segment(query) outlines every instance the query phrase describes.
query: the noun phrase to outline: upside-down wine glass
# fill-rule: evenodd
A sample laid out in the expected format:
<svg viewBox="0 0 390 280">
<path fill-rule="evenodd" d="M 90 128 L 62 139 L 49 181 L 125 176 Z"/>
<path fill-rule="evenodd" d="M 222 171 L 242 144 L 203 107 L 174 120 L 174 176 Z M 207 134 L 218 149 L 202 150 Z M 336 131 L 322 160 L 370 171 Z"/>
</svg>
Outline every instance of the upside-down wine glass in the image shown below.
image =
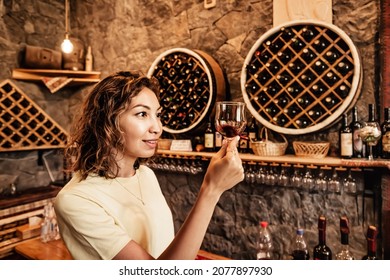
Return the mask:
<svg viewBox="0 0 390 280">
<path fill-rule="evenodd" d="M 243 102 L 227 101 L 221 101 L 216 103 L 215 126 L 217 131 L 228 140 L 228 141 L 241 134 L 246 124 L 245 109 L 245 105 Z"/>
<path fill-rule="evenodd" d="M 377 145 L 378 141 L 381 137 L 381 129 L 379 123 L 375 121 L 368 121 L 363 123 L 363 126 L 360 131 L 360 135 L 362 139 L 363 142 L 367 143 L 367 144 L 369 148 L 369 154 L 368 158 L 369 160 L 373 160 L 373 146 Z"/>
</svg>

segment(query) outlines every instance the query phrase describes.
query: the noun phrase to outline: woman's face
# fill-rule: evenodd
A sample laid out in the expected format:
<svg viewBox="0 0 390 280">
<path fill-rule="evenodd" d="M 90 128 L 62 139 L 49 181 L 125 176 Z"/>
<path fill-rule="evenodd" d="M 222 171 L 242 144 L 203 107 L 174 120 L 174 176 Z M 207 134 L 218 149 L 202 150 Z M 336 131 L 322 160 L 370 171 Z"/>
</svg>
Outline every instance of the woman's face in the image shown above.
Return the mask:
<svg viewBox="0 0 390 280">
<path fill-rule="evenodd" d="M 162 109 L 154 92 L 148 88 L 143 88 L 137 96 L 133 97 L 130 105 L 127 111 L 122 114 L 119 119 L 119 123 L 124 135 L 125 145 L 124 158 L 147 158 L 154 155 L 158 140 L 162 132 L 162 126 L 160 118 L 161 112 Z"/>
</svg>

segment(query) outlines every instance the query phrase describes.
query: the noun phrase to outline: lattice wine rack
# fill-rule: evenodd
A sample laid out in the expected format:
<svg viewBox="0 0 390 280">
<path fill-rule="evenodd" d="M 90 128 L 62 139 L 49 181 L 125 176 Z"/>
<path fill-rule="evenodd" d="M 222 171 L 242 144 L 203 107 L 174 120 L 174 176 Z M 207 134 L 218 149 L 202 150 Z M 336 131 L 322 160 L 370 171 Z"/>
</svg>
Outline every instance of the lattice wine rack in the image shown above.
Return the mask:
<svg viewBox="0 0 390 280">
<path fill-rule="evenodd" d="M 224 99 L 225 94 L 225 81 L 222 70 L 215 60 L 210 56 L 202 51 L 183 48 L 175 48 L 164 52 L 158 56 L 148 71 L 148 76 L 153 76 L 158 79 L 161 87 L 160 93 L 160 97 L 162 108 L 162 122 L 164 131 L 175 134 L 183 133 L 198 129 L 205 123 L 204 119 L 212 113 L 215 101 Z"/>
<path fill-rule="evenodd" d="M 0 151 L 11 151 L 41 149 L 46 149 L 61 148 L 65 147 L 67 136 L 67 132 L 49 116 L 35 103 L 9 80 L 5 80 L 0 85 Z"/>
<path fill-rule="evenodd" d="M 359 54 L 351 39 L 341 30 L 335 26 L 324 22 L 308 21 L 294 21 L 272 28 L 267 32 L 254 44 L 246 58 L 241 75 L 241 87 L 245 103 L 254 117 L 265 126 L 277 132 L 288 134 L 304 134 L 319 130 L 330 125 L 354 105 L 360 93 L 362 70 Z"/>
</svg>

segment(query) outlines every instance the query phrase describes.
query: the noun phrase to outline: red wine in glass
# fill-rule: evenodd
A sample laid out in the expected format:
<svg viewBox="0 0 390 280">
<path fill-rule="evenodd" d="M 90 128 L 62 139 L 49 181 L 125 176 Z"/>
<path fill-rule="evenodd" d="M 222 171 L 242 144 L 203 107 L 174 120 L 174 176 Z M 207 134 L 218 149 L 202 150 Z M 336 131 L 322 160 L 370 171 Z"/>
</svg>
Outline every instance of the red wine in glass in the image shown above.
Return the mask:
<svg viewBox="0 0 390 280">
<path fill-rule="evenodd" d="M 216 106 L 215 123 L 215 127 L 218 132 L 223 136 L 229 139 L 233 138 L 236 136 L 240 135 L 244 128 L 246 123 L 245 114 L 245 104 L 241 102 L 229 101 L 220 101 L 222 102 L 217 102 Z"/>
<path fill-rule="evenodd" d="M 225 124 L 217 124 L 216 129 L 219 133 L 225 137 L 230 138 L 232 138 L 239 135 L 242 131 L 242 129 L 245 124 L 245 122 L 243 125 L 233 126 L 234 125 Z M 218 123 L 218 121 L 216 122 Z"/>
</svg>

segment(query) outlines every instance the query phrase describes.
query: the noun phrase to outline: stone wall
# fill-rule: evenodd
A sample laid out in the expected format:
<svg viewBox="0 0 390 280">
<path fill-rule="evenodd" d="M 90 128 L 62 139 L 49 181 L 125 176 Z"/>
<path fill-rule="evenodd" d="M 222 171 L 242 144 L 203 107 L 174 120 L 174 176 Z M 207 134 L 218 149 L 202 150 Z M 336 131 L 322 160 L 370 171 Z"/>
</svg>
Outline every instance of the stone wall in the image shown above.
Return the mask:
<svg viewBox="0 0 390 280">
<path fill-rule="evenodd" d="M 102 72 L 102 78 L 115 71 L 127 69 L 139 69 L 146 73 L 156 57 L 165 50 L 176 47 L 184 47 L 205 51 L 217 60 L 226 74 L 232 99 L 241 101 L 240 79 L 241 69 L 245 58 L 251 47 L 261 35 L 272 27 L 272 0 L 235 0 L 217 1 L 217 6 L 209 10 L 203 9 L 203 0 L 162 0 L 150 1 L 132 0 L 118 1 L 110 0 L 98 1 L 86 0 L 80 1 L 70 0 L 71 35 L 80 38 L 87 45 L 92 45 L 94 60 L 94 69 Z M 261 219 L 269 220 L 276 239 L 278 253 L 282 258 L 298 222 L 306 228 L 310 245 L 314 245 L 316 238 L 315 228 L 318 215 L 325 212 L 328 216 L 330 225 L 329 233 L 331 245 L 338 244 L 338 214 L 347 213 L 352 221 L 354 249 L 360 257 L 364 249 L 364 229 L 362 225 L 361 208 L 354 208 L 350 197 L 341 196 L 331 201 L 321 195 L 305 194 L 281 188 L 249 185 L 242 183 L 233 190 L 225 194 L 217 208 L 204 243 L 204 249 L 239 259 L 253 257 L 254 239 L 257 223 Z M 19 67 L 18 53 L 24 43 L 58 50 L 64 35 L 64 0 L 14 0 L 8 1 L 0 0 L 0 80 L 10 79 L 12 69 Z M 367 104 L 379 100 L 377 64 L 379 1 L 365 0 L 361 1 L 333 0 L 333 22 L 349 35 L 359 50 L 362 58 L 364 75 L 361 95 L 357 103 L 360 119 L 367 119 Z M 40 83 L 15 81 L 15 83 L 64 128 L 69 130 L 72 118 L 88 90 L 88 86 L 66 88 L 53 95 Z M 174 213 L 176 228 L 180 226 L 193 202 L 201 180 L 200 176 L 157 173 Z M 0 154 L 0 169 L 2 174 L 9 174 L 18 176 L 17 187 L 21 189 L 47 184 L 48 176 L 43 167 L 38 165 L 38 155 L 36 151 Z M 294 140 L 327 140 L 331 142 L 333 152 L 338 150 L 338 136 L 339 122 L 319 133 L 287 137 L 290 143 Z M 369 198 L 366 204 L 370 213 L 378 210 L 370 207 Z M 356 201 L 362 201 L 362 196 L 358 196 Z"/>
</svg>

